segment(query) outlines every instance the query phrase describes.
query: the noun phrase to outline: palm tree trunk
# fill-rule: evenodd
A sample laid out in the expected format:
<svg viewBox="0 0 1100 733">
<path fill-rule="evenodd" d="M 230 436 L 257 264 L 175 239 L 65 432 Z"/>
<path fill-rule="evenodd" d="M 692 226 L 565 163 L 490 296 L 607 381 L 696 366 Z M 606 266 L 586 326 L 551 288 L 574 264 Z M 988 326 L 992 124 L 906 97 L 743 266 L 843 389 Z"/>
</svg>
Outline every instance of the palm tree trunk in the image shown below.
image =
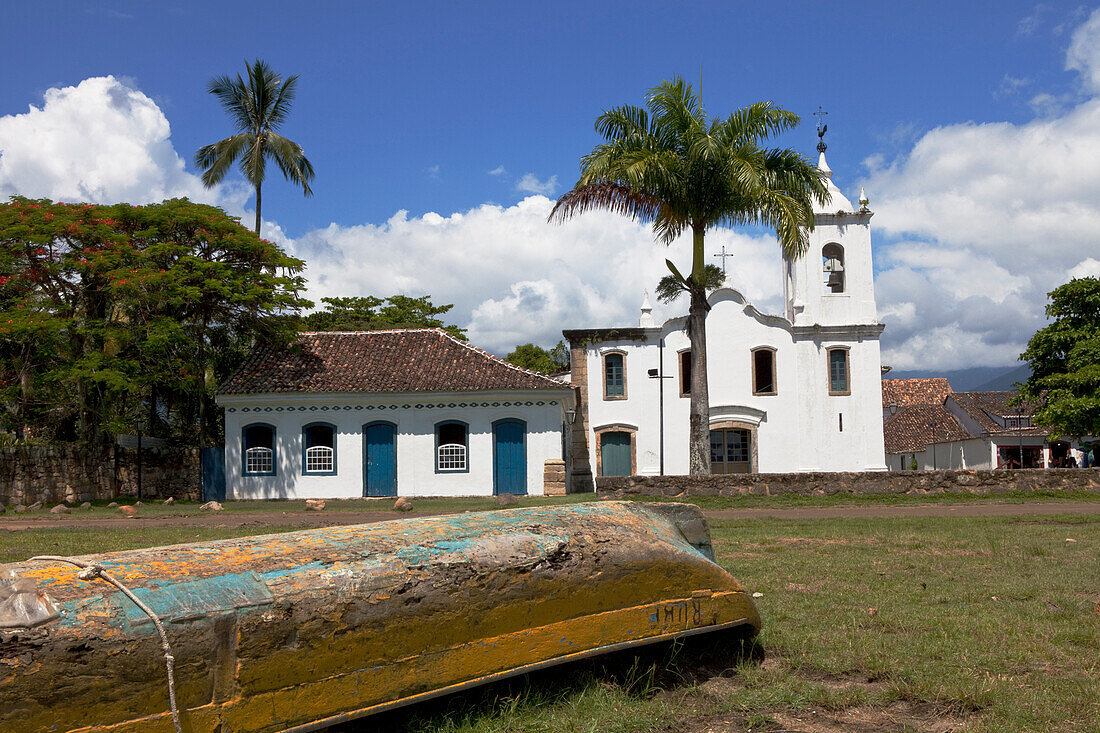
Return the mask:
<svg viewBox="0 0 1100 733">
<path fill-rule="evenodd" d="M 260 235 L 261 225 L 261 186 L 257 184 L 255 196 L 256 200 L 255 234 Z"/>
<path fill-rule="evenodd" d="M 693 475 L 706 475 L 710 473 L 710 450 L 709 391 L 707 375 L 706 318 L 710 308 L 703 283 L 703 270 L 705 266 L 703 245 L 704 229 L 693 227 L 693 264 L 691 280 L 688 332 L 691 346 L 691 390 L 689 412 L 689 473 Z"/>
</svg>

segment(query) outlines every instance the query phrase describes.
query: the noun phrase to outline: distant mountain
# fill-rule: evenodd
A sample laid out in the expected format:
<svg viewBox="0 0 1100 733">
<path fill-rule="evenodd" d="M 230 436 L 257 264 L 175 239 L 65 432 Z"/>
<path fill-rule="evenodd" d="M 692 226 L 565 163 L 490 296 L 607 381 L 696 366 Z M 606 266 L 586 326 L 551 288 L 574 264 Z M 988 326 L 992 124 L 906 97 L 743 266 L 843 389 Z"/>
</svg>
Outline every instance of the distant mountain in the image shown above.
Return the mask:
<svg viewBox="0 0 1100 733">
<path fill-rule="evenodd" d="M 966 369 L 941 371 L 931 370 L 910 370 L 904 371 L 892 370 L 884 378 L 891 379 L 927 378 L 940 377 L 947 378 L 953 390 L 960 392 L 1010 390 L 1015 382 L 1022 382 L 1031 374 L 1028 364 L 1021 364 L 1015 367 L 974 367 Z"/>
<path fill-rule="evenodd" d="M 1031 374 L 1031 370 L 1028 364 L 1021 364 L 1021 365 L 1007 372 L 992 380 L 981 385 L 975 389 L 970 391 L 996 391 L 1009 390 L 1013 389 L 1015 383 L 1027 381 Z"/>
</svg>

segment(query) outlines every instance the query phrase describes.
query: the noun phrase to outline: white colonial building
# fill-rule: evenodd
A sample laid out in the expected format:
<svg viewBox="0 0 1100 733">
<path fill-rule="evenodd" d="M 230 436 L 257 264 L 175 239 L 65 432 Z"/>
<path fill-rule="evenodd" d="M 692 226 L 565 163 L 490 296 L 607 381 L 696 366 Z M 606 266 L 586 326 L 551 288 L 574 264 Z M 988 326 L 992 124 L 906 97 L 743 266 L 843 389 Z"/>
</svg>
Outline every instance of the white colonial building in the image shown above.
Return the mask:
<svg viewBox="0 0 1100 733">
<path fill-rule="evenodd" d="M 815 224 L 806 256 L 795 260 L 783 260 L 785 311 L 781 316 L 762 313 L 728 283 L 710 294 L 707 333 L 712 473 L 885 470 L 881 400 L 880 325 L 874 296 L 869 210 L 864 196 L 855 209 L 832 182 L 823 151 L 818 166 L 829 178 L 830 202 L 815 208 Z M 579 395 L 569 459 L 572 491 L 592 486 L 592 476 L 678 474 L 688 473 L 690 350 L 686 316 L 655 324 L 646 297 L 638 327 L 564 330 L 571 347 L 571 380 Z"/>
<path fill-rule="evenodd" d="M 262 348 L 219 390 L 217 401 L 225 410 L 225 498 L 348 498 L 368 496 L 429 496 L 564 493 L 563 441 L 566 411 L 573 408 L 573 390 L 565 383 L 512 365 L 438 329 L 342 333 L 304 333 L 290 349 Z"/>
</svg>

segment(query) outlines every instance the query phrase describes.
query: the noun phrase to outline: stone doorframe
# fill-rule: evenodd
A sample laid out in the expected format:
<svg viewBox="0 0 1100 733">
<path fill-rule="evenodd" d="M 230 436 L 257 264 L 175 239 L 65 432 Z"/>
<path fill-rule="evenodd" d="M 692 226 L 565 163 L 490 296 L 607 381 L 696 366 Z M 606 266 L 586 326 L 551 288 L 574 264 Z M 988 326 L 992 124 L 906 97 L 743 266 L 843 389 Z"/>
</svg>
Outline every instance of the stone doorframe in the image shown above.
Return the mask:
<svg viewBox="0 0 1100 733">
<path fill-rule="evenodd" d="M 637 442 L 636 438 L 637 428 L 626 424 L 612 424 L 599 427 L 594 430 L 595 440 L 596 476 L 598 477 L 603 476 L 602 463 L 602 438 L 603 434 L 611 432 L 625 432 L 629 434 L 630 438 L 631 470 L 630 475 L 637 475 Z"/>
</svg>

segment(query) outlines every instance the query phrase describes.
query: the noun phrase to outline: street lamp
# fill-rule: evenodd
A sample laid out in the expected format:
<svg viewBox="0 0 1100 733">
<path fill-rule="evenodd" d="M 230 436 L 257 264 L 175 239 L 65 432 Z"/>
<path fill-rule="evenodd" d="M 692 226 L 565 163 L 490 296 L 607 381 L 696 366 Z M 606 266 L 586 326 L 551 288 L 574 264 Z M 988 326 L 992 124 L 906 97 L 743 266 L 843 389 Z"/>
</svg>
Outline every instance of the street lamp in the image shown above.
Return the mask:
<svg viewBox="0 0 1100 733">
<path fill-rule="evenodd" d="M 938 470 L 936 459 L 935 427 L 936 425 L 934 417 L 930 422 L 931 441 L 930 446 L 932 452 L 933 464 L 933 470 Z"/>
<path fill-rule="evenodd" d="M 1015 410 L 1017 417 L 1016 430 L 1017 428 L 1018 433 L 1019 469 L 1024 468 L 1024 459 L 1022 449 L 1022 417 L 1024 412 L 1024 408 L 1022 405 L 1018 405 Z"/>
<path fill-rule="evenodd" d="M 659 439 L 660 443 L 659 470 L 660 475 L 664 476 L 664 414 L 663 407 L 664 403 L 663 394 L 663 380 L 673 378 L 672 375 L 663 375 L 663 338 L 660 344 L 660 369 L 654 368 L 648 369 L 648 377 L 654 379 L 658 379 L 659 389 Z"/>
</svg>

